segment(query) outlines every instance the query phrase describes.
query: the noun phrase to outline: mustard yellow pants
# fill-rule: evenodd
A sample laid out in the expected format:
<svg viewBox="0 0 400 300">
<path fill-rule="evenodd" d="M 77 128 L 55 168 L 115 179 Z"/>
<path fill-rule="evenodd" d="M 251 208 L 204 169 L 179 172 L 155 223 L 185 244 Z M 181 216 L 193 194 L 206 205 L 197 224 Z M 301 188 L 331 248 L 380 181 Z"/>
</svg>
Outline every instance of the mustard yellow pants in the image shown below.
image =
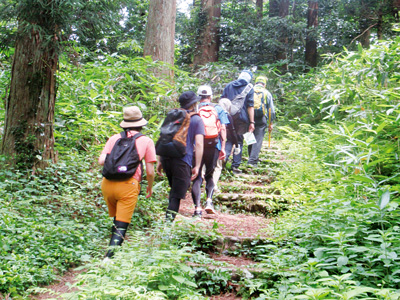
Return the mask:
<svg viewBox="0 0 400 300">
<path fill-rule="evenodd" d="M 121 222 L 130 223 L 135 208 L 137 203 L 138 197 L 140 190 L 140 184 L 136 179 L 132 178 L 128 180 L 124 181 L 114 181 L 103 178 L 101 186 L 102 192 L 107 205 L 110 217 L 115 217 L 116 220 Z"/>
</svg>

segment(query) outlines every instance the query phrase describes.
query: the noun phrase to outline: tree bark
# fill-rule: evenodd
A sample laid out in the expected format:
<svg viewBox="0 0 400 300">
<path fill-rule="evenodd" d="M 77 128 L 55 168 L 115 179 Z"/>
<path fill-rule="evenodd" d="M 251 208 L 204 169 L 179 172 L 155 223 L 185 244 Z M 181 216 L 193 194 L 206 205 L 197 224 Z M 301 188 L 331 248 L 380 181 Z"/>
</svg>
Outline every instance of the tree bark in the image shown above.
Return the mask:
<svg viewBox="0 0 400 300">
<path fill-rule="evenodd" d="M 53 132 L 54 110 L 56 95 L 56 73 L 58 65 L 58 55 L 54 45 L 58 41 L 44 41 L 37 31 L 26 32 L 26 27 L 21 23 L 18 30 L 19 34 L 16 43 L 11 75 L 10 92 L 6 101 L 6 115 L 4 133 L 1 148 L 1 152 L 12 157 L 12 162 L 19 167 L 28 168 L 41 168 L 46 166 L 48 160 L 56 162 L 56 155 L 54 149 L 54 136 Z"/>
<path fill-rule="evenodd" d="M 174 64 L 174 42 L 175 34 L 176 12 L 176 0 L 150 0 L 150 1 L 144 48 L 144 56 L 151 56 L 154 61 L 161 61 L 173 66 Z M 153 71 L 157 77 L 168 77 L 172 79 L 174 74 L 170 68 L 166 67 L 163 67 Z"/>
<path fill-rule="evenodd" d="M 270 0 L 269 3 L 269 17 L 275 17 L 279 16 L 279 0 Z"/>
<path fill-rule="evenodd" d="M 360 32 L 361 30 L 360 42 L 363 47 L 368 49 L 370 46 L 370 36 L 371 34 L 369 20 L 368 20 L 365 18 L 363 18 L 360 22 Z"/>
<path fill-rule="evenodd" d="M 269 5 L 270 3 L 270 9 L 269 16 L 272 17 L 279 17 L 283 19 L 287 17 L 289 13 L 289 0 L 270 0 Z M 280 45 L 279 49 L 276 50 L 274 56 L 276 61 L 285 60 L 287 59 L 288 39 L 286 32 L 281 32 L 280 31 L 278 40 Z M 282 71 L 287 71 L 287 65 L 286 63 L 281 66 Z"/>
<path fill-rule="evenodd" d="M 257 17 L 259 21 L 262 19 L 263 15 L 263 0 L 256 0 L 256 5 Z"/>
<path fill-rule="evenodd" d="M 318 16 L 318 1 L 308 0 L 307 21 L 307 33 L 306 42 L 305 57 L 305 61 L 309 66 L 313 67 L 317 67 L 317 38 Z"/>
<path fill-rule="evenodd" d="M 393 11 L 392 13 L 397 23 L 398 22 L 400 21 L 399 13 L 400 11 L 400 0 L 393 0 L 392 3 Z"/>
<path fill-rule="evenodd" d="M 378 12 L 377 30 L 377 36 L 378 40 L 382 40 L 383 38 L 383 13 L 380 9 Z"/>
<path fill-rule="evenodd" d="M 200 36 L 198 40 L 194 54 L 193 62 L 194 66 L 203 65 L 210 62 L 218 62 L 219 42 L 219 22 L 221 15 L 221 0 L 202 0 L 201 7 L 203 13 L 200 15 L 204 18 L 206 18 L 203 23 L 203 28 L 200 29 Z"/>
</svg>

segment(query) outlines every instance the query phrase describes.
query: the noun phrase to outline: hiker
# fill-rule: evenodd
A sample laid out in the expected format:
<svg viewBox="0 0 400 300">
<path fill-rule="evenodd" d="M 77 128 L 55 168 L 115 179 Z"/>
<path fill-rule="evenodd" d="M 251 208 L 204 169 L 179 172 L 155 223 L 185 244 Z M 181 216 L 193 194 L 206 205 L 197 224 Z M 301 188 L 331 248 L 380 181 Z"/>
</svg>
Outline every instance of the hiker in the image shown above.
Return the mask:
<svg viewBox="0 0 400 300">
<path fill-rule="evenodd" d="M 209 214 L 214 214 L 216 213 L 213 206 L 212 198 L 214 191 L 214 187 L 213 174 L 218 160 L 225 160 L 226 126 L 230 122 L 226 113 L 220 106 L 211 103 L 213 94 L 210 86 L 205 85 L 198 87 L 197 95 L 201 97 L 198 107 L 198 112 L 203 121 L 205 127 L 204 146 L 204 150 L 199 172 L 198 176 L 194 179 L 192 187 L 192 197 L 195 207 L 193 217 L 202 217 L 201 196 L 201 186 L 203 181 L 202 170 L 205 166 L 205 171 L 204 178 L 206 182 L 206 202 L 205 211 Z"/>
<path fill-rule="evenodd" d="M 253 132 L 255 128 L 254 115 L 254 92 L 252 84 L 250 83 L 253 75 L 251 71 L 247 70 L 243 70 L 240 74 L 237 80 L 235 80 L 227 84 L 223 91 L 222 98 L 227 98 L 232 102 L 231 112 L 234 122 L 235 129 L 238 136 L 238 143 L 240 147 L 240 151 L 239 154 L 233 154 L 232 171 L 235 175 L 242 173 L 242 172 L 239 168 L 242 160 L 243 138 L 244 140 L 243 134 L 247 132 Z M 226 145 L 227 160 L 229 159 L 233 146 L 233 141 L 228 138 Z"/>
<path fill-rule="evenodd" d="M 275 119 L 275 111 L 272 94 L 265 88 L 268 79 L 264 76 L 260 76 L 255 79 L 254 94 L 254 112 L 255 128 L 254 132 L 256 143 L 248 146 L 248 150 L 249 156 L 248 165 L 251 167 L 256 167 L 259 160 L 259 155 L 262 145 L 266 129 L 268 126 L 268 131 L 271 132 L 273 128 L 273 122 Z"/>
<path fill-rule="evenodd" d="M 152 196 L 152 188 L 154 180 L 154 164 L 156 161 L 155 147 L 152 139 L 141 134 L 142 127 L 146 125 L 147 121 L 143 118 L 139 107 L 135 106 L 131 106 L 123 108 L 123 120 L 120 125 L 124 132 L 116 134 L 109 138 L 105 145 L 98 160 L 100 165 L 104 165 L 103 170 L 103 179 L 101 185 L 102 193 L 108 207 L 109 216 L 114 218 L 113 225 L 111 230 L 112 234 L 109 246 L 119 246 L 123 243 L 126 232 L 131 220 L 138 198 L 140 191 L 140 184 L 143 172 L 142 160 L 145 159 L 146 171 L 146 178 L 148 183 L 146 199 Z M 114 162 L 119 159 L 118 154 L 121 148 L 126 149 L 130 139 L 132 147 L 128 151 L 125 158 L 138 158 L 133 163 L 134 167 L 131 173 L 127 173 L 131 166 L 125 162 L 121 164 Z M 105 258 L 111 258 L 114 253 L 113 249 L 109 249 Z M 129 177 L 124 180 L 123 177 Z"/>
<path fill-rule="evenodd" d="M 225 98 L 221 98 L 218 103 L 218 104 L 227 114 L 228 119 L 230 124 L 226 124 L 226 134 L 227 140 L 231 141 L 233 143 L 234 147 L 234 155 L 238 155 L 240 152 L 240 147 L 238 143 L 238 137 L 235 129 L 233 120 L 231 114 L 230 116 L 231 108 L 231 102 L 229 99 Z M 218 182 L 223 169 L 225 166 L 225 160 L 218 160 L 216 166 L 214 170 L 213 178 L 214 184 L 214 192 L 217 192 L 219 190 L 218 186 Z"/>
<path fill-rule="evenodd" d="M 184 93 L 179 97 L 180 109 L 173 110 L 167 114 L 167 117 L 162 126 L 161 130 L 165 127 L 167 131 L 173 125 L 165 124 L 169 114 L 183 112 L 189 114 L 190 121 L 187 130 L 182 130 L 187 133 L 184 143 L 184 154 L 180 157 L 171 157 L 173 150 L 162 152 L 163 146 L 161 142 L 162 134 L 160 134 L 160 140 L 156 143 L 157 153 L 157 174 L 162 176 L 162 170 L 164 170 L 171 188 L 169 194 L 169 203 L 166 214 L 166 219 L 173 221 L 179 210 L 181 198 L 183 200 L 190 186 L 191 181 L 198 177 L 203 153 L 204 131 L 204 124 L 200 117 L 196 112 L 196 105 L 200 98 L 192 90 Z"/>
</svg>

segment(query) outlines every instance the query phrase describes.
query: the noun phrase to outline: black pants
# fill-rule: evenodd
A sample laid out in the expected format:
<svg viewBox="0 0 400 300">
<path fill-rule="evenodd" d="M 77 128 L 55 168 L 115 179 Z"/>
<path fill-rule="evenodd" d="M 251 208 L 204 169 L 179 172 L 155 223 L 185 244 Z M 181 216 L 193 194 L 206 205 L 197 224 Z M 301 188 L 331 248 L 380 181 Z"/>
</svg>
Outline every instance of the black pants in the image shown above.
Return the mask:
<svg viewBox="0 0 400 300">
<path fill-rule="evenodd" d="M 165 173 L 168 179 L 169 184 L 171 188 L 169 195 L 169 203 L 166 214 L 167 218 L 174 219 L 176 214 L 179 210 L 180 204 L 180 200 L 185 198 L 187 190 L 189 189 L 191 181 L 191 167 L 186 163 L 182 160 L 177 158 L 169 158 L 161 157 L 161 162 Z"/>
<path fill-rule="evenodd" d="M 204 165 L 205 167 L 205 172 L 206 190 L 207 198 L 212 198 L 214 190 L 214 186 L 213 175 L 219 156 L 219 151 L 216 147 L 209 148 L 205 147 L 204 149 L 203 156 L 198 176 L 194 179 L 192 187 L 192 198 L 195 206 L 200 208 L 201 204 L 201 187 L 203 179 L 202 176 L 202 171 Z"/>
</svg>

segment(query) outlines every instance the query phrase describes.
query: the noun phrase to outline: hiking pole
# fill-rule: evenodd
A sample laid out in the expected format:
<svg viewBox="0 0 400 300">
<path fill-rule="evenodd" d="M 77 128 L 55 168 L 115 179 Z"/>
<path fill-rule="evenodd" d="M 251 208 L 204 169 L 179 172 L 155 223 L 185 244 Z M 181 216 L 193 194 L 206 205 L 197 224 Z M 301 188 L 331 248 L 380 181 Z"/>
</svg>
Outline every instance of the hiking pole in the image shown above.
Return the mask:
<svg viewBox="0 0 400 300">
<path fill-rule="evenodd" d="M 268 148 L 270 148 L 271 136 L 270 126 L 271 124 L 271 108 L 269 108 L 269 125 L 268 129 L 269 133 L 268 144 Z"/>
</svg>

